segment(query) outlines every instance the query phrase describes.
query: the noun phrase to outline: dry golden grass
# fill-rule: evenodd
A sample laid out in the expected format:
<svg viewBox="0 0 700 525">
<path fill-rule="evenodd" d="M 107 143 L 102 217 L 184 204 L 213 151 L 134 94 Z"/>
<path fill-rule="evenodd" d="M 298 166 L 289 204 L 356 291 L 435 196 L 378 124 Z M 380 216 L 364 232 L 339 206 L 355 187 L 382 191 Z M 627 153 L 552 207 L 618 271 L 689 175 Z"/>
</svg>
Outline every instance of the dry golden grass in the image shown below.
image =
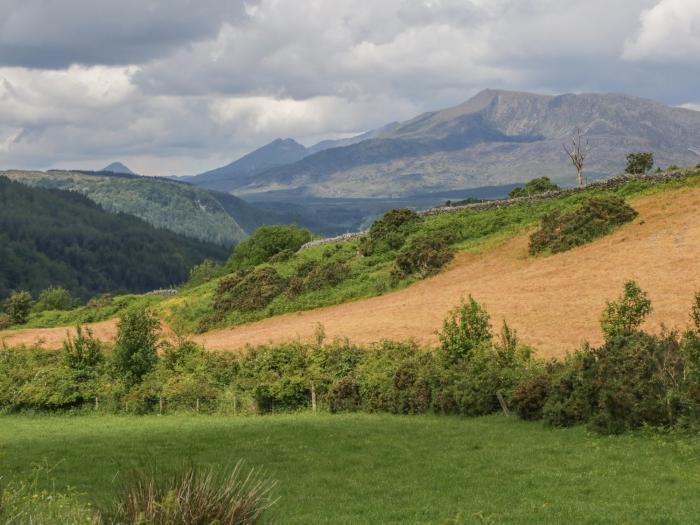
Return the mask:
<svg viewBox="0 0 700 525">
<path fill-rule="evenodd" d="M 534 258 L 527 256 L 527 235 L 519 236 L 481 254 L 460 254 L 446 271 L 403 290 L 370 299 L 276 317 L 233 328 L 209 332 L 194 338 L 209 349 L 236 350 L 245 346 L 294 339 L 311 340 L 320 322 L 329 337 L 347 337 L 360 344 L 385 339 L 413 339 L 431 345 L 437 341 L 436 333 L 448 311 L 469 294 L 486 305 L 497 327 L 505 318 L 517 331 L 524 342 L 535 347 L 541 356 L 559 356 L 578 347 L 586 340 L 600 343 L 599 315 L 606 301 L 618 295 L 625 280 L 634 279 L 649 293 L 655 309 L 647 323 L 648 330 L 659 330 L 663 322 L 670 327 L 685 327 L 693 294 L 700 289 L 700 188 L 685 188 L 634 200 L 633 205 L 640 213 L 639 218 L 604 239 L 558 255 Z M 30 344 L 41 338 L 47 348 L 59 347 L 67 331 L 62 328 L 15 331 L 4 335 L 7 344 Z M 97 338 L 108 339 L 114 336 L 115 322 L 109 321 L 93 326 Z"/>
</svg>

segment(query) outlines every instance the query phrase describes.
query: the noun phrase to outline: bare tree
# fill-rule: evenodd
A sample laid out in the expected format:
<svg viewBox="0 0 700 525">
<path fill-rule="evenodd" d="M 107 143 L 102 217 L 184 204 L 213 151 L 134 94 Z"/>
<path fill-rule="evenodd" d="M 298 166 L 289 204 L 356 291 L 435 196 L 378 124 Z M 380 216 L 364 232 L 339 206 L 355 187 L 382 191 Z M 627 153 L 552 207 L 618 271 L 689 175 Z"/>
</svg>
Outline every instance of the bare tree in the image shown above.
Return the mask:
<svg viewBox="0 0 700 525">
<path fill-rule="evenodd" d="M 583 177 L 583 170 L 584 162 L 589 151 L 591 150 L 587 139 L 583 142 L 583 138 L 580 128 L 576 128 L 574 136 L 571 141 L 571 145 L 563 144 L 564 149 L 571 160 L 576 170 L 577 176 L 578 186 L 582 188 L 585 184 L 585 181 Z"/>
</svg>

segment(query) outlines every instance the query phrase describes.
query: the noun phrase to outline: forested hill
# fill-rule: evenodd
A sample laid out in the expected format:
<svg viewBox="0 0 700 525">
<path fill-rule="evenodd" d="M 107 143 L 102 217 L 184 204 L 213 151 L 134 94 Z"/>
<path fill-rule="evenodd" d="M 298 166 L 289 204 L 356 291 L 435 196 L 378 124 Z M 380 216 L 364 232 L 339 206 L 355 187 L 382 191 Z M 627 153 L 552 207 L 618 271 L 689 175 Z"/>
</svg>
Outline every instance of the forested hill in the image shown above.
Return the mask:
<svg viewBox="0 0 700 525">
<path fill-rule="evenodd" d="M 142 292 L 179 283 L 185 280 L 191 267 L 207 258 L 220 261 L 226 258 L 230 249 L 182 236 L 163 229 L 157 229 L 140 219 L 129 215 L 109 213 L 87 198 L 74 192 L 52 189 L 32 188 L 0 176 L 0 300 L 12 290 L 26 289 L 34 295 L 52 285 L 65 287 L 73 294 L 83 299 L 99 293 L 123 291 Z"/>
</svg>

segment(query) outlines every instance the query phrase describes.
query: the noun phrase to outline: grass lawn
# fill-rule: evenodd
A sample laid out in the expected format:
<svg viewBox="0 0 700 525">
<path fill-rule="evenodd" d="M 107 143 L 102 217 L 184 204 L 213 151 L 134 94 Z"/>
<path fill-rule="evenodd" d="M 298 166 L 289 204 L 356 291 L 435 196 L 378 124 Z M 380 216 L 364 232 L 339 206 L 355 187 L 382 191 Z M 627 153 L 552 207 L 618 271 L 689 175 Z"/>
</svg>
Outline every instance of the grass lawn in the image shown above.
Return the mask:
<svg viewBox="0 0 700 525">
<path fill-rule="evenodd" d="M 302 414 L 260 417 L 232 418 L 209 416 L 4 416 L 0 418 L 0 473 L 6 480 L 30 478 L 35 464 L 49 464 L 57 491 L 70 484 L 83 494 L 88 502 L 107 503 L 123 477 L 133 467 L 155 465 L 167 470 L 190 460 L 199 464 L 229 465 L 243 458 L 249 466 L 263 467 L 278 483 L 275 493 L 281 498 L 275 510 L 275 522 L 304 524 L 457 523 L 696 523 L 700 514 L 700 439 L 642 434 L 611 437 L 590 436 L 584 428 L 557 430 L 500 416 L 469 419 L 455 417 L 364 415 L 340 416 Z"/>
</svg>

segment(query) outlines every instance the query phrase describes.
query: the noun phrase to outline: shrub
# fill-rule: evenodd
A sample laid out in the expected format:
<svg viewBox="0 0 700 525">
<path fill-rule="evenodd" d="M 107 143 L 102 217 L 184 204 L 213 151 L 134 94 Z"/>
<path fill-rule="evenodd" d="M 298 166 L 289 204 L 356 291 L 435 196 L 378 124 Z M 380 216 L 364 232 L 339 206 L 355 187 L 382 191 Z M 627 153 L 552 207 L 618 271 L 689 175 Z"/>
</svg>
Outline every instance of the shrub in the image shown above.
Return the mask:
<svg viewBox="0 0 700 525">
<path fill-rule="evenodd" d="M 333 287 L 337 286 L 346 279 L 350 272 L 350 268 L 346 263 L 339 261 L 332 261 L 323 263 L 313 260 L 302 263 L 296 270 L 296 274 L 289 280 L 287 291 L 288 295 L 293 296 L 303 292 L 316 290 Z"/>
<path fill-rule="evenodd" d="M 258 310 L 266 306 L 285 289 L 287 282 L 273 267 L 263 267 L 251 270 L 238 272 L 221 280 L 215 293 L 214 300 L 214 309 L 218 314 L 222 315 L 234 310 L 245 312 Z"/>
<path fill-rule="evenodd" d="M 378 220 L 371 225 L 368 235 L 361 239 L 359 249 L 361 254 L 367 256 L 377 253 L 400 249 L 404 245 L 407 235 L 414 230 L 421 218 L 413 211 L 405 208 L 389 210 Z"/>
<path fill-rule="evenodd" d="M 5 313 L 0 313 L 0 330 L 3 330 L 10 327 L 13 323 L 11 317 Z"/>
<path fill-rule="evenodd" d="M 654 161 L 653 152 L 635 152 L 627 155 L 627 164 L 625 169 L 625 173 L 634 174 L 644 174 L 653 168 Z"/>
<path fill-rule="evenodd" d="M 350 376 L 343 377 L 331 385 L 327 395 L 327 401 L 329 406 L 329 410 L 333 413 L 342 412 L 355 411 L 360 408 L 361 401 L 359 384 L 355 378 Z"/>
<path fill-rule="evenodd" d="M 227 272 L 253 267 L 268 261 L 274 256 L 285 251 L 296 252 L 304 244 L 312 240 L 313 236 L 309 230 L 295 225 L 268 225 L 259 228 L 247 239 L 238 244 L 225 266 Z"/>
<path fill-rule="evenodd" d="M 25 324 L 28 320 L 32 305 L 32 296 L 27 291 L 21 291 L 17 292 L 13 292 L 5 303 L 4 309 L 12 324 Z"/>
<path fill-rule="evenodd" d="M 423 236 L 413 239 L 408 247 L 403 249 L 396 259 L 396 265 L 399 275 L 406 276 L 417 274 L 421 277 L 425 277 L 436 273 L 448 263 L 454 256 L 454 251 L 449 245 L 445 237 L 441 235 L 435 235 L 433 236 Z"/>
<path fill-rule="evenodd" d="M 41 292 L 35 306 L 35 311 L 56 310 L 62 311 L 71 309 L 74 305 L 74 300 L 66 289 L 61 287 L 51 287 Z"/>
<path fill-rule="evenodd" d="M 545 176 L 544 177 L 536 178 L 531 180 L 523 187 L 515 188 L 509 193 L 508 197 L 511 198 L 525 197 L 538 194 L 546 193 L 552 191 L 559 191 L 561 188 L 557 185 L 551 182 L 550 178 Z"/>
<path fill-rule="evenodd" d="M 544 406 L 550 394 L 552 386 L 552 379 L 550 373 L 542 372 L 526 379 L 517 386 L 514 391 L 512 397 L 512 403 L 515 410 L 522 419 L 529 420 L 537 420 L 542 419 Z"/>
<path fill-rule="evenodd" d="M 221 268 L 216 262 L 208 259 L 199 264 L 192 267 L 189 273 L 189 277 L 187 283 L 189 285 L 196 286 L 210 281 L 219 275 Z"/>
<path fill-rule="evenodd" d="M 265 514 L 275 502 L 270 495 L 275 485 L 252 470 L 244 475 L 240 462 L 226 475 L 219 475 L 213 468 L 205 469 L 191 466 L 180 469 L 175 475 L 167 476 L 153 472 L 136 472 L 131 474 L 118 495 L 116 507 L 113 512 L 113 523 L 119 523 L 161 525 L 253 525 L 260 522 Z"/>
<path fill-rule="evenodd" d="M 72 379 L 79 391 L 79 401 L 83 402 L 96 396 L 99 389 L 99 378 L 102 366 L 105 360 L 101 342 L 94 338 L 89 328 L 84 329 L 78 324 L 75 338 L 68 336 L 63 344 L 63 363 L 71 373 Z"/>
<path fill-rule="evenodd" d="M 618 337 L 627 337 L 633 334 L 641 325 L 644 320 L 652 311 L 651 303 L 646 292 L 640 289 L 636 282 L 632 281 L 627 281 L 624 285 L 624 291 L 617 301 L 608 302 L 601 318 L 601 327 L 607 339 Z"/>
<path fill-rule="evenodd" d="M 639 214 L 617 196 L 587 198 L 579 209 L 569 212 L 554 212 L 545 216 L 540 229 L 531 235 L 529 250 L 532 255 L 548 250 L 552 253 L 559 253 L 589 242 L 610 233 L 613 229 L 634 219 Z"/>
<path fill-rule="evenodd" d="M 438 334 L 441 345 L 438 350 L 438 354 L 447 362 L 455 362 L 466 357 L 477 347 L 481 345 L 489 345 L 492 341 L 492 335 L 489 315 L 483 306 L 476 302 L 470 295 L 468 301 L 462 303 L 456 308 L 451 311 L 443 323 L 443 328 Z"/>
<path fill-rule="evenodd" d="M 159 359 L 157 354 L 160 324 L 158 319 L 144 308 L 132 308 L 123 313 L 117 325 L 117 332 L 112 359 L 112 363 L 117 376 L 123 380 L 127 385 L 133 385 L 142 381 L 145 375 L 153 369 Z"/>
</svg>

